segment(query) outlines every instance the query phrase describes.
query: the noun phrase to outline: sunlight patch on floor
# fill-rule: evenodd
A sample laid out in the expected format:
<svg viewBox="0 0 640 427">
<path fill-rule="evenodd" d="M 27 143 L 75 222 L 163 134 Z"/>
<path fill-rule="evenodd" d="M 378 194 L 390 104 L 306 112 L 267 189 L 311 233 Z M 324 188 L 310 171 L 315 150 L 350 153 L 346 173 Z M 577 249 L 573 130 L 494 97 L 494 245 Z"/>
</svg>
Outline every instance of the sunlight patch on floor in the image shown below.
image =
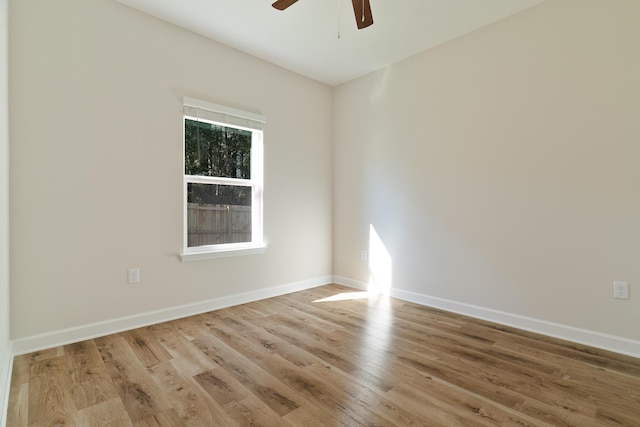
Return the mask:
<svg viewBox="0 0 640 427">
<path fill-rule="evenodd" d="M 369 298 L 372 294 L 366 291 L 362 291 L 360 292 L 351 292 L 341 293 L 331 296 L 313 301 L 314 302 L 322 302 L 339 301 L 352 300 L 365 299 Z"/>
</svg>

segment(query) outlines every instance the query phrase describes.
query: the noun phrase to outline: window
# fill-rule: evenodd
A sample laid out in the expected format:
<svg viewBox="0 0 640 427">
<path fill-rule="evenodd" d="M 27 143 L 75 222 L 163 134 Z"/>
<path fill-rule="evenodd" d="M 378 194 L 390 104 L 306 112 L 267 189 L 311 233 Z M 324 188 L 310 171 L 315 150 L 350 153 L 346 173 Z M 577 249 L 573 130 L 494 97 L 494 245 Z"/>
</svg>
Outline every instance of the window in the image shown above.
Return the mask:
<svg viewBox="0 0 640 427">
<path fill-rule="evenodd" d="M 183 147 L 184 169 L 184 239 L 183 260 L 192 260 L 261 252 L 264 248 L 262 232 L 262 206 L 263 190 L 262 186 L 263 166 L 262 127 L 264 120 L 263 116 L 188 98 L 184 98 L 184 142 Z"/>
</svg>

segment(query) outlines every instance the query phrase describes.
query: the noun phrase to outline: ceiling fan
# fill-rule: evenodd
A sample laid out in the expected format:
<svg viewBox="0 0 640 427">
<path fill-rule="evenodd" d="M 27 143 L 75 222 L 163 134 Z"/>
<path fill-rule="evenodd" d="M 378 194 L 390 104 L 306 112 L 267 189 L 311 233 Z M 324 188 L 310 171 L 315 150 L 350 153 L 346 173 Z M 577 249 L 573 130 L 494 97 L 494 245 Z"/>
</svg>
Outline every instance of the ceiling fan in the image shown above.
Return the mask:
<svg viewBox="0 0 640 427">
<path fill-rule="evenodd" d="M 358 29 L 361 29 L 369 26 L 373 24 L 373 20 L 372 15 L 370 4 L 370 0 L 352 0 L 355 17 Z M 271 5 L 275 8 L 279 10 L 284 10 L 286 9 L 298 1 L 299 0 L 277 0 Z"/>
</svg>

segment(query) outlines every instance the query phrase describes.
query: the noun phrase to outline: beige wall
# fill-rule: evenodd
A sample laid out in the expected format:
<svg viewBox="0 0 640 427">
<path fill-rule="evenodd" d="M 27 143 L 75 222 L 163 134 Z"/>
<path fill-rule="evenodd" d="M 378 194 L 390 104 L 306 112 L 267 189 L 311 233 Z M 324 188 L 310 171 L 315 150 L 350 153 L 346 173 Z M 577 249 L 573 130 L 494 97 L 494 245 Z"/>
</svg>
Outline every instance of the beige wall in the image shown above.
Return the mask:
<svg viewBox="0 0 640 427">
<path fill-rule="evenodd" d="M 359 255 L 368 245 L 369 226 L 374 225 L 393 260 L 393 288 L 638 340 L 640 277 L 640 200 L 636 196 L 639 177 L 640 62 L 637 51 L 639 3 L 634 0 L 573 0 L 551 1 L 343 86 L 332 89 L 150 17 L 110 0 L 12 0 L 10 10 L 11 216 L 11 331 L 14 339 L 334 274 L 367 282 L 368 267 Z M 177 260 L 181 245 L 181 100 L 184 95 L 260 111 L 266 115 L 265 232 L 269 247 L 264 255 L 188 263 Z M 626 302 L 611 299 L 612 280 L 630 281 L 632 298 Z M 140 267 L 142 284 L 126 285 L 126 269 Z M 0 198 L 0 232 L 8 220 L 8 204 Z M 8 277 L 0 277 L 0 295 L 8 295 Z M 0 347 L 6 342 L 8 325 L 0 323 Z M 7 151 L 7 137 L 0 135 L 0 149 Z M 10 259 L 0 252 L 0 263 Z"/>
<path fill-rule="evenodd" d="M 265 288 L 331 275 L 331 169 L 332 89 L 109 0 L 11 1 L 10 15 L 11 177 L 11 330 L 14 339 Z M 262 255 L 183 263 L 177 259 L 182 246 L 182 101 L 183 95 L 261 112 L 268 118 L 265 133 L 265 236 L 269 249 Z M 140 267 L 141 285 L 127 285 L 127 268 Z"/>
<path fill-rule="evenodd" d="M 9 169 L 8 112 L 8 96 L 7 92 L 8 86 L 7 29 L 7 0 L 0 0 L 0 381 L 0 420 L 3 419 L 3 403 L 5 387 L 4 381 L 9 379 L 4 377 L 4 369 L 10 357 L 9 297 Z"/>
<path fill-rule="evenodd" d="M 373 225 L 392 258 L 393 288 L 630 339 L 640 340 L 640 204 L 638 189 L 640 181 L 640 50 L 640 1 L 565 0 L 548 2 L 375 73 L 346 84 L 336 89 L 334 115 L 334 275 L 367 282 L 369 274 L 366 262 L 360 261 L 360 251 L 368 246 L 369 224 Z M 621 301 L 612 299 L 612 283 L 615 279 L 631 283 L 631 300 Z"/>
</svg>

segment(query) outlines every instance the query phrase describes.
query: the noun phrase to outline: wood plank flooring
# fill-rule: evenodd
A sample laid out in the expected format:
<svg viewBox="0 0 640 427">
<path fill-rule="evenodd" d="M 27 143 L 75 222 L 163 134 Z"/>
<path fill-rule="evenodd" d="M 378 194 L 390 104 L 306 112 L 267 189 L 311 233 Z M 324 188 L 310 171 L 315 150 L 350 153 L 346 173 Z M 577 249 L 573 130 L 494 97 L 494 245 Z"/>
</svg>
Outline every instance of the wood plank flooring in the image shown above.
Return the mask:
<svg viewBox="0 0 640 427">
<path fill-rule="evenodd" d="M 87 427 L 278 426 L 640 426 L 640 359 L 615 354 L 384 297 L 369 297 L 350 288 L 331 285 L 16 357 L 11 385 L 8 427 L 75 426 Z"/>
</svg>

